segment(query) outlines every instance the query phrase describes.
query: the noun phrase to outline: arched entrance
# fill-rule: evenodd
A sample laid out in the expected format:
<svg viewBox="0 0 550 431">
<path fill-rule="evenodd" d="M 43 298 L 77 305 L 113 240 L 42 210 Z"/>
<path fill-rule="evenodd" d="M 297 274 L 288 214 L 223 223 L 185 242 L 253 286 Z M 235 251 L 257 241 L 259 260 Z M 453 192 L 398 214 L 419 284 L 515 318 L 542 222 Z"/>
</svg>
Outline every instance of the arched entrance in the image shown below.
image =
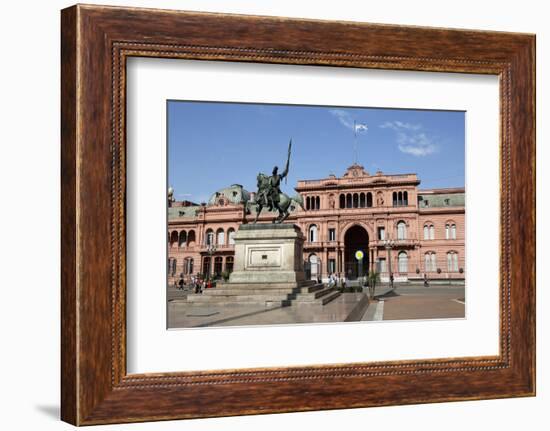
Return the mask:
<svg viewBox="0 0 550 431">
<path fill-rule="evenodd" d="M 350 279 L 356 279 L 360 276 L 364 275 L 368 272 L 369 264 L 369 237 L 367 231 L 361 225 L 354 225 L 346 231 L 344 238 L 344 267 L 346 277 Z M 361 261 L 357 260 L 355 255 L 357 251 L 363 251 L 363 257 Z"/>
</svg>

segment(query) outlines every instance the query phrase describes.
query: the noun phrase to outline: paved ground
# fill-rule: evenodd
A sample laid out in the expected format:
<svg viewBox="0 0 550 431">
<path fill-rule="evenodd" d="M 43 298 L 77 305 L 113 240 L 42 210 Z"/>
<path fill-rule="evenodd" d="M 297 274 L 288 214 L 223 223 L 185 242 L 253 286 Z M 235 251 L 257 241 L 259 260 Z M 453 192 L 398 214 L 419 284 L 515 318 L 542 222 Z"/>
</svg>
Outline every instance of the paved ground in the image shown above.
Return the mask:
<svg viewBox="0 0 550 431">
<path fill-rule="evenodd" d="M 324 306 L 317 304 L 302 304 L 284 307 L 267 308 L 259 306 L 219 306 L 213 305 L 205 306 L 189 304 L 183 300 L 175 299 L 168 303 L 169 328 L 225 326 L 262 325 L 333 322 L 340 322 L 354 320 L 360 320 L 368 305 L 366 295 L 361 293 L 345 293 Z"/>
<path fill-rule="evenodd" d="M 435 286 L 426 288 L 422 286 L 397 286 L 393 291 L 385 287 L 377 289 L 376 296 L 384 304 L 376 304 L 377 308 L 382 308 L 383 312 L 379 313 L 379 319 L 372 318 L 368 320 L 393 320 L 416 319 L 453 318 L 465 318 L 465 295 L 464 286 Z M 371 305 L 374 306 L 375 302 Z"/>
<path fill-rule="evenodd" d="M 286 307 L 267 308 L 255 306 L 205 306 L 188 304 L 184 298 L 173 295 L 168 305 L 169 328 L 222 326 L 266 325 L 358 321 L 458 318 L 465 318 L 465 295 L 464 286 L 435 286 L 426 288 L 421 285 L 399 285 L 391 291 L 387 286 L 377 287 L 375 301 L 368 302 L 365 293 L 345 293 L 335 300 L 324 306 L 303 304 Z"/>
</svg>

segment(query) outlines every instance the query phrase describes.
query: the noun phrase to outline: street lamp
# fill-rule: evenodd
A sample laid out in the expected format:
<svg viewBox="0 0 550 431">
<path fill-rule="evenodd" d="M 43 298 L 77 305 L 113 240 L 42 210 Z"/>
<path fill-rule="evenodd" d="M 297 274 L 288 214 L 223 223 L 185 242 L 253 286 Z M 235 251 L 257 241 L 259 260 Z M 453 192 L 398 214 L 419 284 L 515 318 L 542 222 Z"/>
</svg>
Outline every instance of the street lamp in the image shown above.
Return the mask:
<svg viewBox="0 0 550 431">
<path fill-rule="evenodd" d="M 214 253 L 215 253 L 217 249 L 215 245 L 213 244 L 208 244 L 207 247 L 207 252 L 210 258 L 209 257 L 209 262 L 207 278 L 210 278 L 212 265 L 212 257 Z"/>
<path fill-rule="evenodd" d="M 382 241 L 385 248 L 387 251 L 388 260 L 389 280 L 390 287 L 393 289 L 393 282 L 392 267 L 391 254 L 391 250 L 395 244 L 395 241 L 390 239 L 386 239 Z"/>
</svg>

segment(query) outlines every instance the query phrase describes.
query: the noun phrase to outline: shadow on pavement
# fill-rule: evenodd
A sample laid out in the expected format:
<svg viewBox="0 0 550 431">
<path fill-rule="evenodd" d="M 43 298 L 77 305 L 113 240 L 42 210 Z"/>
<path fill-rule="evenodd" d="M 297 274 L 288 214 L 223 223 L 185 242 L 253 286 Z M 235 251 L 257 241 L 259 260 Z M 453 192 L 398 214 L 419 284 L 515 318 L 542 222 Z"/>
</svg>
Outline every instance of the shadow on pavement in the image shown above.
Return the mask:
<svg viewBox="0 0 550 431">
<path fill-rule="evenodd" d="M 386 299 L 394 297 L 398 297 L 401 296 L 397 293 L 396 293 L 395 289 L 391 290 L 390 290 L 381 295 L 375 295 L 374 299 Z"/>
</svg>

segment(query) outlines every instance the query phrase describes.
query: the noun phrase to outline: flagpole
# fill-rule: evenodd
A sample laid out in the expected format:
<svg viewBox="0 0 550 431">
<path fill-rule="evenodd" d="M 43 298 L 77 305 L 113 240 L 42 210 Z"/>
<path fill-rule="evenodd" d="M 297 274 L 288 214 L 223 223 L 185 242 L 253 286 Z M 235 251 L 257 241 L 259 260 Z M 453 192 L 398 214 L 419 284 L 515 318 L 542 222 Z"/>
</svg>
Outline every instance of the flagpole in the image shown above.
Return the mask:
<svg viewBox="0 0 550 431">
<path fill-rule="evenodd" d="M 353 147 L 355 154 L 355 164 L 357 164 L 357 125 L 355 124 L 356 122 L 357 121 L 353 120 Z"/>
</svg>

